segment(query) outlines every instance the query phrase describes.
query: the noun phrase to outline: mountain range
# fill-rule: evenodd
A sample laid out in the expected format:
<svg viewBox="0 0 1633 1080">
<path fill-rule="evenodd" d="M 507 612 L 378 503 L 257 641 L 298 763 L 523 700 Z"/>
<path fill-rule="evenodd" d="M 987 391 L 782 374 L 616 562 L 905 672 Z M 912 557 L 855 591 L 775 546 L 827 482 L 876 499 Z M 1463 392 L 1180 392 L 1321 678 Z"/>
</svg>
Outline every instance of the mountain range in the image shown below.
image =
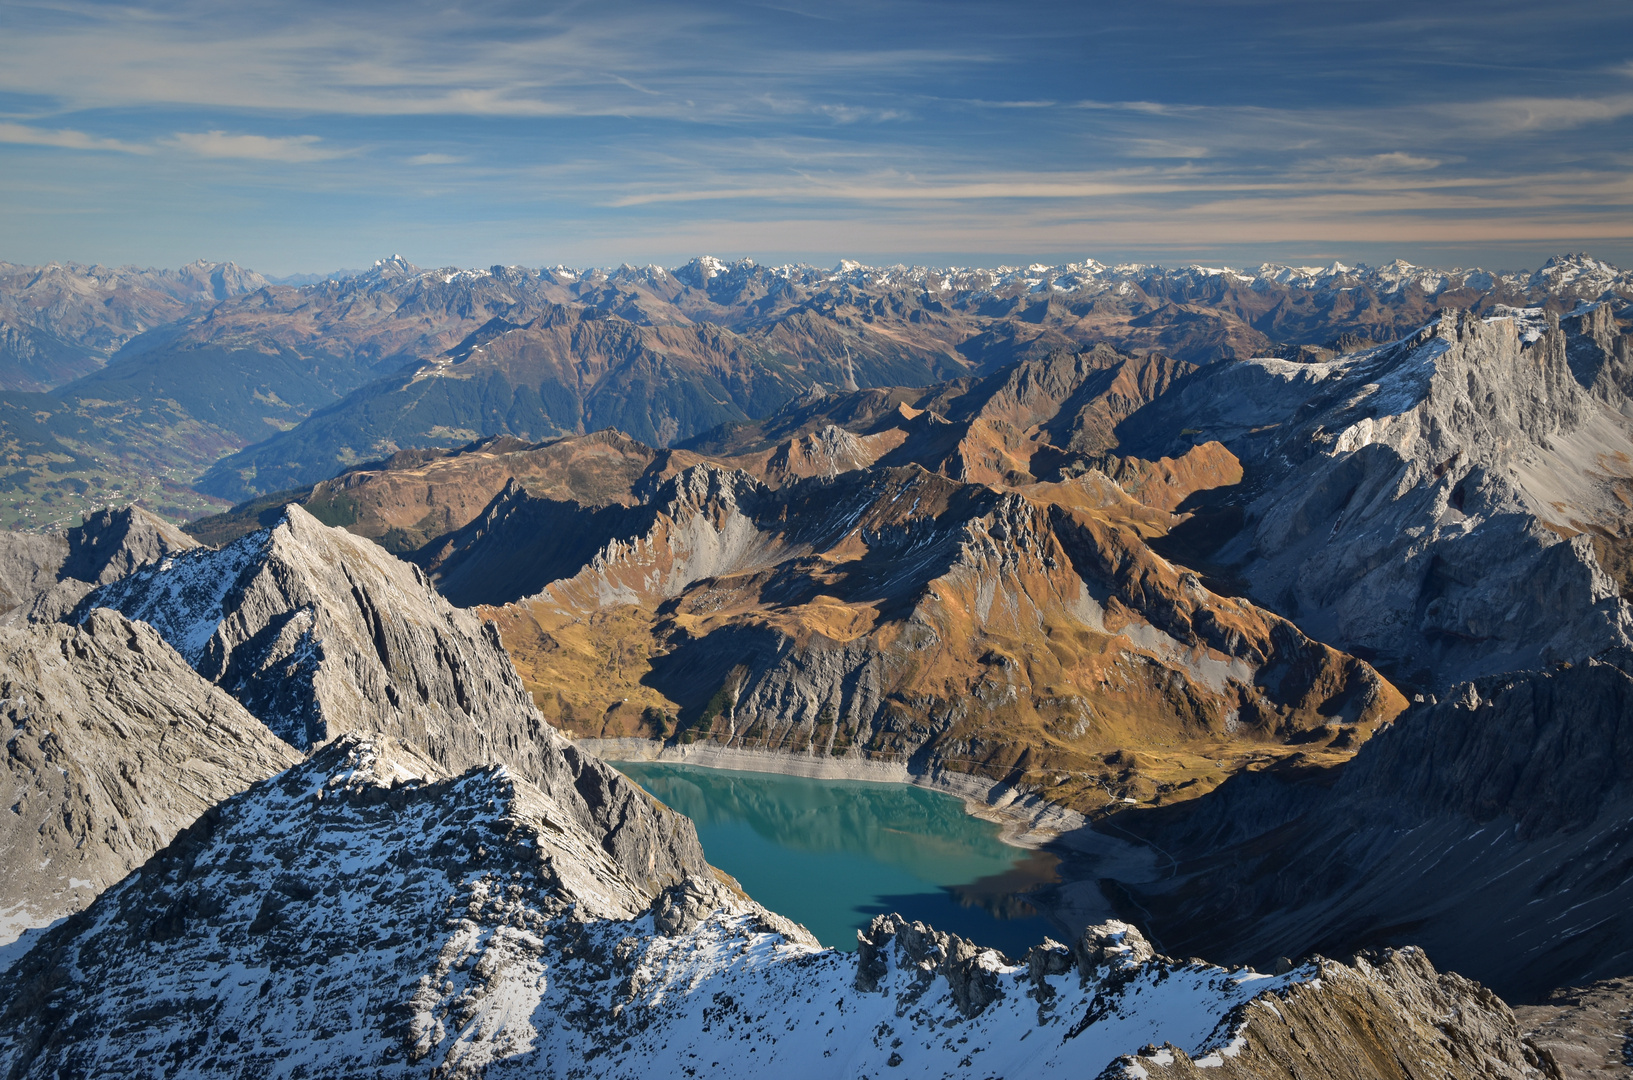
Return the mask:
<svg viewBox="0 0 1633 1080">
<path fill-rule="evenodd" d="M 356 275 L 278 286 L 227 264 L 159 271 L 4 267 L 8 317 L 34 337 L 0 403 L 17 521 L 84 519 L 63 529 L 0 532 L 0 706 L 12 715 L 0 919 L 0 1068 L 8 1075 L 878 1075 L 1588 1077 L 1618 1051 L 1630 955 L 1627 721 L 1633 707 L 1633 342 L 1623 324 L 1633 276 L 1583 255 L 1525 274 L 1385 268 L 1069 266 L 994 270 L 768 267 L 703 258 L 677 269 L 424 271 L 396 258 Z M 1013 957 L 894 915 L 874 919 L 851 956 L 827 950 L 708 864 L 690 821 L 652 800 L 597 755 L 916 783 L 948 790 L 1060 858 L 1062 882 L 1029 895 L 1061 935 Z M 76 370 L 44 363 L 47 335 L 79 349 Z M 1093 853 L 1132 841 L 1150 854 L 1106 868 Z M 1083 917 L 1083 889 L 1104 896 L 1121 920 Z"/>
<path fill-rule="evenodd" d="M 243 498 L 316 482 L 341 469 L 409 448 L 446 447 L 502 433 L 529 439 L 615 426 L 653 445 L 670 445 L 722 423 L 760 418 L 816 381 L 835 387 L 903 386 L 992 372 L 1018 359 L 1106 343 L 1127 352 L 1197 362 L 1271 355 L 1320 358 L 1400 337 L 1444 306 L 1488 311 L 1501 303 L 1568 311 L 1579 301 L 1633 296 L 1630 274 L 1584 255 L 1558 257 L 1531 274 L 1431 270 L 1398 262 L 1380 268 L 1263 266 L 1251 271 L 1085 263 L 990 270 L 759 265 L 700 257 L 680 268 L 423 270 L 396 256 L 354 276 L 282 286 L 230 264 L 196 264 L 179 272 L 78 266 L 0 267 L 0 317 L 23 345 L 0 366 L 0 441 L 8 450 L 0 519 L 26 528 L 65 525 L 109 500 L 134 500 L 174 519 L 195 518 Z M 40 368 L 36 358 L 62 350 L 74 353 L 68 367 Z"/>
</svg>

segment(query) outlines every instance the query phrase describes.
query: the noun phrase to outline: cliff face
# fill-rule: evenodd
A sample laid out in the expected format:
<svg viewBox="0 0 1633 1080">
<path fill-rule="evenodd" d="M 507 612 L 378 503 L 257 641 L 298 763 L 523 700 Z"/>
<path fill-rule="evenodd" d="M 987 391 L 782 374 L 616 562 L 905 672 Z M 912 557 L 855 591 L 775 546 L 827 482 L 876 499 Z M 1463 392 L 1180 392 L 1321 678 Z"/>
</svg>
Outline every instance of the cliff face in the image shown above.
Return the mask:
<svg viewBox="0 0 1633 1080">
<path fill-rule="evenodd" d="M 1626 500 L 1633 481 L 1633 444 L 1623 417 L 1628 347 L 1606 305 L 1586 305 L 1564 320 L 1536 309 L 1498 309 L 1490 318 L 1450 312 L 1398 343 L 1323 363 L 1256 360 L 1206 369 L 1140 418 L 1131 445 L 1149 456 L 1207 438 L 1220 440 L 1245 463 L 1245 524 L 1227 543 L 1214 542 L 1206 561 L 1241 577 L 1252 596 L 1294 619 L 1312 635 L 1380 659 L 1421 690 L 1442 687 L 1460 679 L 1560 660 L 1578 660 L 1629 640 L 1630 619 L 1606 560 L 1628 534 Z M 1172 432 L 1182 427 L 1194 433 L 1176 442 Z"/>
<path fill-rule="evenodd" d="M 1633 657 L 1624 651 L 1574 668 L 1500 676 L 1463 686 L 1441 703 L 1416 708 L 1370 742 L 1333 779 L 1277 778 L 1274 771 L 1232 780 L 1192 813 L 1123 822 L 1179 860 L 1177 877 L 1163 885 L 1132 886 L 1128 895 L 1151 915 L 1153 930 L 1168 948 L 1210 948 L 1221 960 L 1252 961 L 1315 950 L 1333 953 L 1410 941 L 1423 947 L 1440 963 L 1487 983 L 1512 1000 L 1531 999 L 1562 983 L 1614 976 L 1633 961 L 1633 885 L 1623 870 L 1633 853 L 1633 795 L 1626 780 L 1633 765 Z"/>
<path fill-rule="evenodd" d="M 157 560 L 170 553 L 198 546 L 195 540 L 163 520 L 135 505 L 121 508 L 106 508 L 86 515 L 85 522 L 61 535 L 0 532 L 0 610 L 11 624 L 53 620 L 73 607 L 92 587 L 117 580 L 138 567 Z"/>
<path fill-rule="evenodd" d="M 1065 1076 L 1131 1068 L 1118 1058 L 1151 1043 L 1206 1064 L 1272 1061 L 1290 1038 L 1257 1011 L 1323 1040 L 1302 1058 L 1327 1070 L 1299 1075 L 1356 1075 L 1386 1032 L 1403 1067 L 1389 1076 L 1543 1077 L 1502 1004 L 1463 980 L 1437 976 L 1416 953 L 1352 967 L 1320 961 L 1275 977 L 1158 957 L 1131 926 L 1094 926 L 1070 947 L 1047 941 L 1018 962 L 895 916 L 876 919 L 854 956 L 816 949 L 803 932 L 709 878 L 687 879 L 652 899 L 549 795 L 500 767 L 452 776 L 396 740 L 344 737 L 284 774 L 224 803 L 91 908 L 46 934 L 0 988 L 0 1068 L 14 1078 L 116 1072 L 132 1076 L 277 1075 L 654 1077 L 695 1069 L 719 1076 L 841 1077 L 886 1070 L 924 1077 L 979 1068 L 1006 1075 Z M 1452 1041 L 1430 1026 L 1453 1016 Z"/>
<path fill-rule="evenodd" d="M 107 606 L 149 623 L 207 679 L 226 690 L 290 745 L 304 750 L 350 731 L 377 730 L 408 741 L 450 770 L 503 762 L 573 807 L 583 827 L 597 833 L 652 888 L 705 865 L 689 822 L 661 808 L 608 767 L 567 745 L 540 719 L 491 626 L 446 603 L 421 572 L 367 541 L 322 525 L 293 505 L 279 524 L 218 551 L 202 549 L 176 554 L 86 596 L 80 613 Z"/>
<path fill-rule="evenodd" d="M 227 695 L 203 680 L 150 627 L 98 609 L 79 625 L 44 624 L 0 630 L 0 710 L 8 724 L 4 777 L 6 813 L 0 816 L 0 945 L 81 908 L 141 864 L 216 803 L 299 761 L 301 757 Z"/>
</svg>

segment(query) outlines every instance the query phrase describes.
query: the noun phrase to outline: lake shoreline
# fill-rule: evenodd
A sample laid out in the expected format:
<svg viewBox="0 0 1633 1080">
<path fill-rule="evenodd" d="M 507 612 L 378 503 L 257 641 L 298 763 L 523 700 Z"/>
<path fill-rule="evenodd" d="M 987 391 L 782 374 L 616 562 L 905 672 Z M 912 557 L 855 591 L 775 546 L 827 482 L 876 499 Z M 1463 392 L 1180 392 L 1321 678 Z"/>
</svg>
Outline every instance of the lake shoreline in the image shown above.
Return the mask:
<svg viewBox="0 0 1633 1080">
<path fill-rule="evenodd" d="M 1076 850 L 1086 842 L 1093 851 L 1102 849 L 1083 814 L 1047 801 L 1036 794 L 1017 792 L 1012 786 L 978 776 L 945 770 L 923 773 L 911 772 L 905 764 L 856 758 L 731 748 L 701 743 L 682 745 L 641 738 L 575 739 L 576 746 L 607 761 L 633 761 L 691 765 L 706 768 L 815 778 L 913 785 L 959 797 L 969 815 L 1000 826 L 1002 841 L 1015 847 L 1034 850 L 1056 845 Z"/>
</svg>

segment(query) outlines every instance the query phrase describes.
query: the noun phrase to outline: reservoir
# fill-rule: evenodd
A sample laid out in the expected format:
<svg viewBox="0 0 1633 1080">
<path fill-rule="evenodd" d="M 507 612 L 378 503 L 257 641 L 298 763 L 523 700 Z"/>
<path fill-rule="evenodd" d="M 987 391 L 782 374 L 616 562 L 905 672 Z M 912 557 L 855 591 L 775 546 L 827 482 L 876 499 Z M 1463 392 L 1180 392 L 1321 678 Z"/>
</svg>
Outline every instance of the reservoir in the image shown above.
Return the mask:
<svg viewBox="0 0 1633 1080">
<path fill-rule="evenodd" d="M 805 925 L 823 944 L 849 951 L 855 948 L 855 933 L 879 913 L 897 912 L 1018 958 L 1045 936 L 1063 936 L 1024 898 L 1027 891 L 1056 881 L 1056 856 L 1003 843 L 998 825 L 969 816 L 957 797 L 904 784 L 818 779 L 650 762 L 615 762 L 616 767 L 664 803 L 693 819 L 709 862 L 735 877 L 752 898 L 772 910 Z"/>
</svg>

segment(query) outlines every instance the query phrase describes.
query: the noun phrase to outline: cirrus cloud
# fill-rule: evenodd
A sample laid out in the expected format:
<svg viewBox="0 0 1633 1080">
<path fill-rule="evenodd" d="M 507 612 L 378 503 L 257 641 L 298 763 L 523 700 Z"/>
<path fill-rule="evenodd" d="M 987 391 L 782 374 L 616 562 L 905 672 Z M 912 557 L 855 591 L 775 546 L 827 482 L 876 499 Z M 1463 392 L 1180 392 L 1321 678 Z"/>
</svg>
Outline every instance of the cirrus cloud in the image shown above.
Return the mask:
<svg viewBox="0 0 1633 1080">
<path fill-rule="evenodd" d="M 220 130 L 196 133 L 178 132 L 165 141 L 166 145 L 208 158 L 255 160 L 299 164 L 329 160 L 353 155 L 357 151 L 323 146 L 321 137 L 314 135 L 277 137 L 249 134 L 233 134 Z"/>
<path fill-rule="evenodd" d="M 41 146 L 62 149 L 93 151 L 109 151 L 137 154 L 147 154 L 152 152 L 151 147 L 115 139 L 93 136 L 80 131 L 68 129 L 46 130 L 12 122 L 0 122 L 0 143 Z"/>
</svg>

